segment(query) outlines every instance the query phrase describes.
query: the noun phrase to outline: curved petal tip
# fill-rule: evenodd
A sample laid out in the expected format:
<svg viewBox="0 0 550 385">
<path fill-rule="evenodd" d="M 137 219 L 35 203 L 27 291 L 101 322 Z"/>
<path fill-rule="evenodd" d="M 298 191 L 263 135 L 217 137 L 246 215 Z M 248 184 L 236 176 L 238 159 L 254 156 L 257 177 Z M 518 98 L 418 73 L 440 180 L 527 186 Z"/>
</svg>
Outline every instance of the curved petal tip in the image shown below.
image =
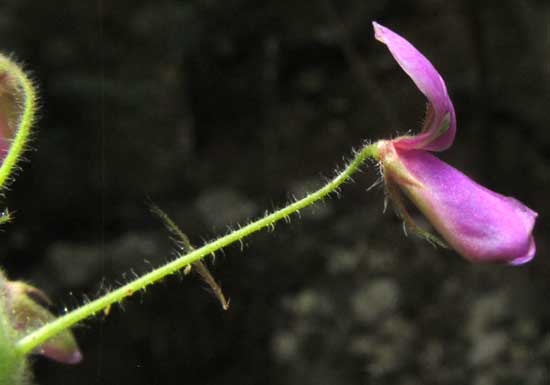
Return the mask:
<svg viewBox="0 0 550 385">
<path fill-rule="evenodd" d="M 45 356 L 51 359 L 64 364 L 77 364 L 81 362 L 83 358 L 81 351 L 77 347 L 73 347 L 55 346 L 55 345 L 46 343 L 38 348 L 35 353 Z"/>
<path fill-rule="evenodd" d="M 530 262 L 534 257 L 536 253 L 536 248 L 534 240 L 533 236 L 532 238 L 531 236 L 530 240 L 528 252 L 523 256 L 514 259 L 507 262 L 511 265 L 516 266 L 524 264 Z"/>
<path fill-rule="evenodd" d="M 441 151 L 447 149 L 454 140 L 456 129 L 456 118 L 453 105 L 448 95 L 445 83 L 440 75 L 431 62 L 410 43 L 405 39 L 391 30 L 373 21 L 374 34 L 375 38 L 386 45 L 394 58 L 429 101 L 428 110 L 424 126 L 421 133 L 413 137 L 405 136 L 395 140 L 395 145 L 400 148 L 407 149 L 420 149 L 432 151 Z"/>
</svg>

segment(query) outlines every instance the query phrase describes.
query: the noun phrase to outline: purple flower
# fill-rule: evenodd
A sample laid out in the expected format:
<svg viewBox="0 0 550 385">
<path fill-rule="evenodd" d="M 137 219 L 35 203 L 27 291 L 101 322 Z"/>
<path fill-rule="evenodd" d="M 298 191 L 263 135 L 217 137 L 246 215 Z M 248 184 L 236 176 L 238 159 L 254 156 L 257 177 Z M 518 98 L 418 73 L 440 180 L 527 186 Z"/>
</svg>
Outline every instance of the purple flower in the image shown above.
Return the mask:
<svg viewBox="0 0 550 385">
<path fill-rule="evenodd" d="M 399 213 L 409 228 L 437 243 L 438 239 L 418 227 L 407 212 L 401 197 L 401 191 L 413 202 L 450 246 L 467 259 L 478 262 L 507 262 L 516 266 L 529 261 L 534 257 L 536 248 L 532 233 L 537 214 L 517 200 L 491 191 L 481 186 L 454 168 L 438 159 L 428 151 L 443 151 L 452 145 L 456 131 L 456 121 L 455 112 L 444 82 L 440 75 L 430 62 L 414 47 L 402 37 L 385 27 L 373 22 L 375 38 L 386 45 L 394 58 L 428 100 L 426 119 L 420 134 L 413 136 L 406 135 L 390 140 L 385 140 L 377 142 L 378 156 L 387 190 Z"/>
</svg>

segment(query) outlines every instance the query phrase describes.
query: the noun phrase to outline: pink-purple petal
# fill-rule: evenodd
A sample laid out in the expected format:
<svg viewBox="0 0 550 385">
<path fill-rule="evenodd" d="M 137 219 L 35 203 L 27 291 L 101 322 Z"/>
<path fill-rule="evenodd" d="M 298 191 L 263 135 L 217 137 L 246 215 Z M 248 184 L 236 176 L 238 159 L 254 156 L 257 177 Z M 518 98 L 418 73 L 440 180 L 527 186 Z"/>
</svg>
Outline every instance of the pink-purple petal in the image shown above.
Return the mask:
<svg viewBox="0 0 550 385">
<path fill-rule="evenodd" d="M 67 339 L 65 335 L 59 338 L 53 337 L 33 351 L 33 353 L 42 355 L 58 362 L 66 364 L 76 364 L 82 361 L 83 355 L 76 345 L 73 340 Z"/>
<path fill-rule="evenodd" d="M 428 59 L 418 51 L 415 47 L 402 37 L 389 29 L 373 21 L 375 38 L 386 45 L 392 55 L 401 67 L 414 82 L 419 89 L 427 98 L 432 110 L 433 116 L 428 116 L 422 132 L 414 136 L 405 136 L 398 138 L 394 141 L 395 146 L 404 149 L 420 149 L 434 151 L 441 151 L 447 149 L 453 142 L 456 130 L 456 117 L 453 105 L 448 95 L 445 83 L 440 75 Z"/>
<path fill-rule="evenodd" d="M 535 255 L 535 245 L 532 233 L 537 213 L 530 209 L 514 198 L 503 196 L 481 186 L 457 170 L 426 151 L 414 150 L 407 151 L 395 149 L 401 164 L 414 179 L 421 183 L 400 183 L 400 186 L 428 219 L 436 229 L 455 250 L 469 260 L 480 262 L 506 262 L 516 265 L 530 261 Z M 390 166 L 386 171 L 391 174 L 392 170 Z"/>
</svg>

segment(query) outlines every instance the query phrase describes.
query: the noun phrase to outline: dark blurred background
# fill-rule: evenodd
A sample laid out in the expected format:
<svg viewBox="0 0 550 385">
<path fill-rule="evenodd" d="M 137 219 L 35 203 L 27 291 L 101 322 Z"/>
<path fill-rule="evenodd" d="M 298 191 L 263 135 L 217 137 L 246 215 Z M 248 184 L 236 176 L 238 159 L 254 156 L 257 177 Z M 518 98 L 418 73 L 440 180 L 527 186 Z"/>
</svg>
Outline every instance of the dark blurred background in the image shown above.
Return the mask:
<svg viewBox="0 0 550 385">
<path fill-rule="evenodd" d="M 184 0 L 48 1 L 4 0 L 0 6 L 0 48 L 23 63 L 39 86 L 42 105 L 28 160 L 2 205 L 16 211 L 16 220 L 0 233 L 0 263 L 14 279 L 25 279 L 46 290 L 62 313 L 112 287 L 172 258 L 174 249 L 162 224 L 148 212 L 148 201 L 155 202 L 174 218 L 196 245 L 226 232 L 228 225 L 241 224 L 319 186 L 366 139 L 386 138 L 421 126 L 425 100 L 384 47 L 373 39 L 371 20 L 376 20 L 403 35 L 432 60 L 444 77 L 457 110 L 458 134 L 454 146 L 440 156 L 489 188 L 520 199 L 540 214 L 536 225 L 537 258 L 521 267 L 470 264 L 450 250 L 436 250 L 424 241 L 403 234 L 400 222 L 390 210 L 383 214 L 383 189 L 366 190 L 379 176 L 372 166 L 343 188 L 341 199 L 333 198 L 276 227 L 278 231 L 251 236 L 242 251 L 237 244 L 218 254 L 212 269 L 232 303 L 225 313 L 197 276 L 172 277 L 113 308 L 108 316 L 99 315 L 74 329 L 86 360 L 73 367 L 35 358 L 36 382 L 42 385 L 193 384 L 550 384 L 550 261 L 548 235 L 550 159 L 550 2 L 543 0 L 456 1 L 430 0 L 413 1 L 319 0 L 308 1 Z"/>
</svg>

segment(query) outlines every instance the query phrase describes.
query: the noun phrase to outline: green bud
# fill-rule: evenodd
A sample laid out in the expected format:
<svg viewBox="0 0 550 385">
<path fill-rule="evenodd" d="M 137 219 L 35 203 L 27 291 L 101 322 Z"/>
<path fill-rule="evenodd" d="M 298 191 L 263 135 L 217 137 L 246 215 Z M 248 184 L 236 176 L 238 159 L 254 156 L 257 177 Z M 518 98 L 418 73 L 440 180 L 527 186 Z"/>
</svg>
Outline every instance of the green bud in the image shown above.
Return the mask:
<svg viewBox="0 0 550 385">
<path fill-rule="evenodd" d="M 19 339 L 56 318 L 44 305 L 50 304 L 48 297 L 39 289 L 20 281 L 9 281 L 4 273 L 0 271 L 0 384 L 10 384 L 19 385 L 27 384 L 26 369 L 26 359 L 24 355 L 19 354 L 15 348 L 15 344 Z M 51 359 L 64 363 L 73 364 L 81 361 L 82 355 L 70 330 L 64 330 L 34 349 L 33 353 L 43 355 Z"/>
</svg>

